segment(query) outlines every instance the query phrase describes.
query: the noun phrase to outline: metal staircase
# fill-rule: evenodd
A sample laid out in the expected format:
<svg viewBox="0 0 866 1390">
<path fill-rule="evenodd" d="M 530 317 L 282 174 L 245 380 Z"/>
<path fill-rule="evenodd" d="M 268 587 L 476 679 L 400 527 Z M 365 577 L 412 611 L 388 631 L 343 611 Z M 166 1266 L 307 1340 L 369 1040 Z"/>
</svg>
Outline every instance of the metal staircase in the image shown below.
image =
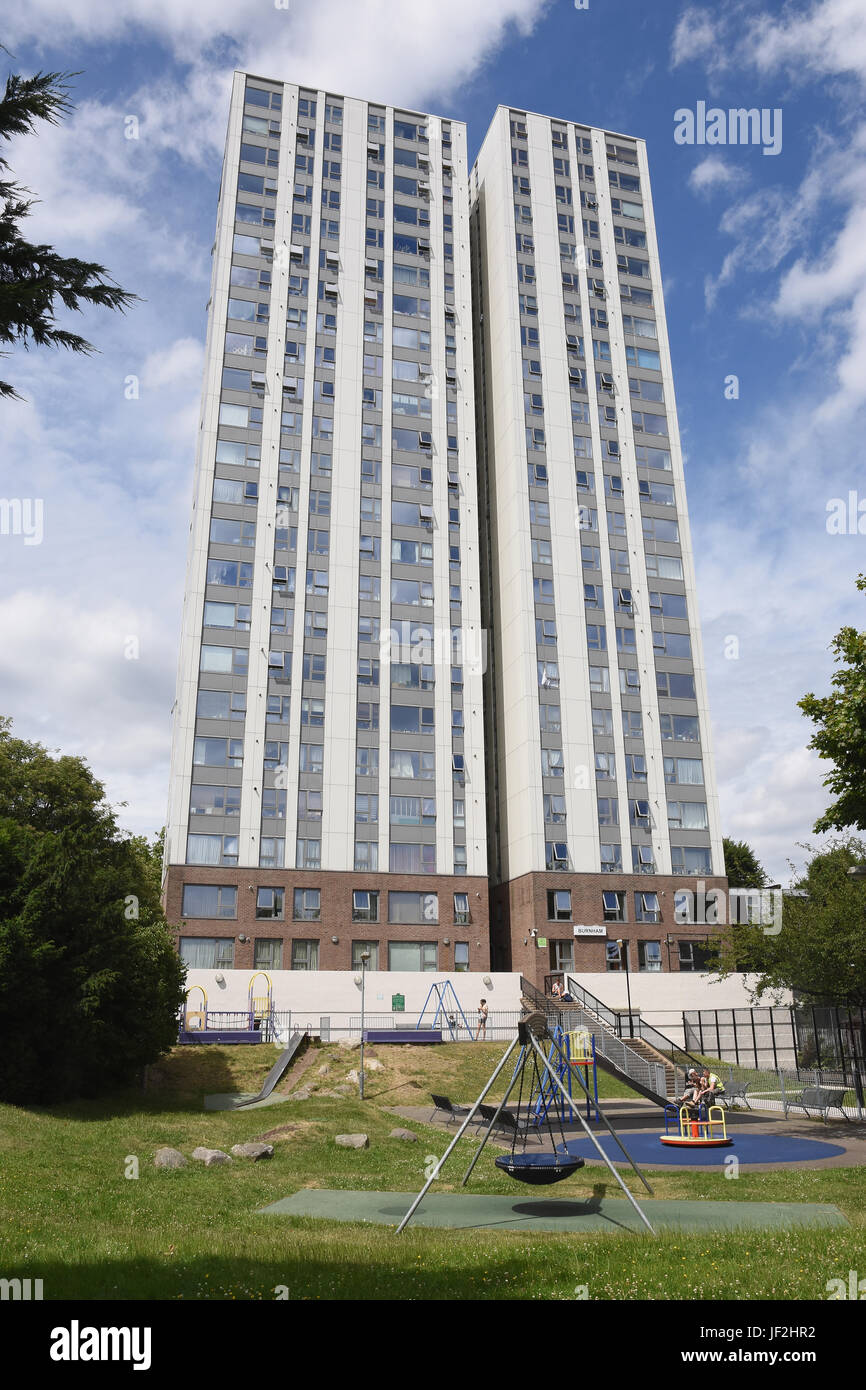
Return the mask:
<svg viewBox="0 0 866 1390">
<path fill-rule="evenodd" d="M 684 1088 L 687 1066 L 701 1067 L 700 1061 L 653 1028 L 632 1015 L 629 1021 L 631 1030 L 627 1039 L 621 1036 L 622 1019 L 572 978 L 566 976 L 566 991 L 576 1003 L 563 1003 L 545 995 L 521 976 L 521 993 L 526 1010 L 543 1012 L 552 1022 L 559 1023 L 565 1031 L 584 1029 L 592 1033 L 595 1039 L 597 1062 L 601 1068 L 653 1102 L 663 1105 Z"/>
</svg>

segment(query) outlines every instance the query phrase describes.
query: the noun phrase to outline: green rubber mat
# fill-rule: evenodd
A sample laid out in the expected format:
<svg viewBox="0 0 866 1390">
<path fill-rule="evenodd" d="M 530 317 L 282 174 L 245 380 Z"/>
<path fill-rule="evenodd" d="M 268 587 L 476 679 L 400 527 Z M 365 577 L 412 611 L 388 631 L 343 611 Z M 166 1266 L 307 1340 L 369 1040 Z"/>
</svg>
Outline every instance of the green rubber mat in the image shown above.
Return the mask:
<svg viewBox="0 0 866 1390">
<path fill-rule="evenodd" d="M 249 1100 L 257 1093 L 215 1093 L 204 1096 L 204 1110 L 217 1111 L 225 1111 L 241 1108 L 248 1111 L 283 1103 L 291 1099 L 290 1095 L 272 1094 L 264 1099 L 253 1104 L 241 1104 Z"/>
<path fill-rule="evenodd" d="M 647 1231 L 628 1201 L 614 1198 L 578 1200 L 436 1193 L 427 1195 L 412 1219 L 411 1225 L 442 1228 L 501 1229 L 578 1232 L 601 1231 Z M 809 1226 L 848 1226 L 847 1220 L 836 1206 L 828 1204 L 721 1201 L 646 1200 L 640 1202 L 655 1230 L 780 1229 Z M 313 1217 L 345 1222 L 360 1222 L 397 1226 L 418 1194 L 345 1190 L 305 1189 L 259 1210 L 259 1214 Z"/>
</svg>

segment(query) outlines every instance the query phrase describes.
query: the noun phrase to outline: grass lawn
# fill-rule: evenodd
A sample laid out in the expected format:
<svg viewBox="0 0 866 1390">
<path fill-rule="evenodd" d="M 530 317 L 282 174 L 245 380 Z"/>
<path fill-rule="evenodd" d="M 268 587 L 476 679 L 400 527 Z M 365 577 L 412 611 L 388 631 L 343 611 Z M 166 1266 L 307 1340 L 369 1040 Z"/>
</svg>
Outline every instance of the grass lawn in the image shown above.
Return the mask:
<svg viewBox="0 0 866 1390">
<path fill-rule="evenodd" d="M 556 1234 L 409 1229 L 398 1238 L 386 1228 L 254 1215 L 256 1209 L 306 1186 L 418 1191 L 428 1155 L 442 1155 L 447 1139 L 440 1128 L 400 1120 L 385 1107 L 427 1103 L 431 1089 L 461 1101 L 474 1100 L 505 1046 L 491 1043 L 367 1050 L 384 1068 L 367 1075 L 368 1098 L 321 1096 L 318 1091 L 342 1084 L 359 1055 L 334 1046 L 320 1047 L 298 1085 L 315 1085 L 312 1097 L 250 1112 L 204 1112 L 205 1092 L 257 1090 L 276 1053 L 270 1047 L 179 1048 L 149 1072 L 148 1087 L 101 1100 L 35 1109 L 0 1107 L 0 1267 L 5 1277 L 43 1278 L 45 1299 L 273 1299 L 276 1286 L 287 1285 L 291 1299 L 572 1299 L 579 1284 L 595 1299 L 824 1299 L 826 1281 L 863 1266 L 866 1231 L 866 1168 L 744 1174 L 733 1182 L 716 1173 L 657 1171 L 649 1176 L 658 1198 L 835 1202 L 852 1223 L 852 1228 L 720 1234 L 716 1237 Z M 271 1161 L 159 1171 L 152 1165 L 155 1149 L 169 1144 L 189 1155 L 197 1144 L 224 1149 L 283 1127 Z M 556 1197 L 620 1194 L 605 1167 L 592 1165 L 556 1186 Z M 492 1163 L 497 1150 L 488 1145 L 469 1185 L 472 1192 L 515 1194 L 515 1187 Z M 467 1138 L 435 1190 L 454 1190 L 476 1142 Z M 371 1147 L 359 1152 L 335 1147 L 335 1133 L 367 1132 Z M 395 1125 L 413 1129 L 420 1138 L 415 1145 L 387 1137 Z M 608 1096 L 628 1094 L 616 1081 L 599 1073 L 600 1092 Z M 643 1190 L 632 1174 L 626 1179 L 637 1196 Z M 277 1090 L 292 1091 L 291 1077 Z"/>
</svg>

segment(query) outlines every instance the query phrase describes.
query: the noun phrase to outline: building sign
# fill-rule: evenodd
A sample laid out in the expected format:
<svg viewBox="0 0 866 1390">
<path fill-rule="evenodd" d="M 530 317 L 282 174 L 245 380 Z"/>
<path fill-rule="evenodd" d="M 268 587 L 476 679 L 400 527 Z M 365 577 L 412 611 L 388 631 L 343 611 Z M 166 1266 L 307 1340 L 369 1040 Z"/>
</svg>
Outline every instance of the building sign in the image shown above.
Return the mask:
<svg viewBox="0 0 866 1390">
<path fill-rule="evenodd" d="M 574 926 L 574 936 L 607 937 L 607 927 L 604 925 L 590 925 L 578 924 Z"/>
<path fill-rule="evenodd" d="M 547 938 L 539 937 L 537 940 L 537 947 L 540 949 L 546 948 L 548 944 Z"/>
</svg>

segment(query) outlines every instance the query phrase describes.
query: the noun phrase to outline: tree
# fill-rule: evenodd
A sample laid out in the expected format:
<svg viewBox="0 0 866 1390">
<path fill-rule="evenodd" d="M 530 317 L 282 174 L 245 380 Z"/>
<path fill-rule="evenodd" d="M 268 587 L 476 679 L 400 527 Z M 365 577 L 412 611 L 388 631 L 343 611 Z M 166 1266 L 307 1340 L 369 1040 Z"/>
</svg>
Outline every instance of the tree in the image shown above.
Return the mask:
<svg viewBox="0 0 866 1390">
<path fill-rule="evenodd" d="M 96 350 L 84 337 L 56 325 L 55 306 L 59 302 L 65 309 L 80 312 L 84 303 L 124 311 L 137 297 L 105 278 L 109 274 L 102 265 L 60 256 L 51 246 L 27 242 L 18 225 L 29 215 L 34 201 L 25 196 L 30 191 L 5 177 L 11 166 L 0 154 L 0 343 L 45 346 L 60 346 L 77 353 L 89 354 Z M 0 139 L 7 141 L 18 135 L 31 133 L 40 119 L 56 125 L 73 110 L 65 83 L 73 73 L 38 73 L 30 79 L 10 74 L 0 106 Z M 0 380 L 0 396 L 21 398 L 10 383 Z"/>
<path fill-rule="evenodd" d="M 730 888 L 761 888 L 767 885 L 767 876 L 757 857 L 746 842 L 723 838 L 723 847 L 725 867 L 725 873 L 728 879 Z"/>
<path fill-rule="evenodd" d="M 866 881 L 849 876 L 850 867 L 866 863 L 866 844 L 854 838 L 838 841 L 820 853 L 807 849 L 809 857 L 805 870 L 796 877 L 792 890 L 784 896 L 781 928 L 776 934 L 765 924 L 741 924 L 722 929 L 718 945 L 719 957 L 717 968 L 723 977 L 739 968 L 757 974 L 755 996 L 769 989 L 788 988 L 810 1001 L 850 1007 L 866 1005 Z"/>
<path fill-rule="evenodd" d="M 834 692 L 825 698 L 809 693 L 798 702 L 798 707 L 819 726 L 808 746 L 836 765 L 823 782 L 838 798 L 815 823 L 815 832 L 853 827 L 866 830 L 866 634 L 848 626 L 841 629 L 830 645 L 839 668 L 831 679 Z M 866 591 L 866 576 L 860 575 L 856 581 L 858 590 Z"/>
<path fill-rule="evenodd" d="M 185 974 L 159 903 L 159 879 L 148 842 L 121 834 L 102 787 L 81 758 L 53 756 L 41 746 L 12 738 L 9 720 L 0 720 L 0 1098 L 15 1103 L 43 1102 L 101 1093 L 130 1083 L 140 1070 L 175 1044 Z"/>
</svg>

